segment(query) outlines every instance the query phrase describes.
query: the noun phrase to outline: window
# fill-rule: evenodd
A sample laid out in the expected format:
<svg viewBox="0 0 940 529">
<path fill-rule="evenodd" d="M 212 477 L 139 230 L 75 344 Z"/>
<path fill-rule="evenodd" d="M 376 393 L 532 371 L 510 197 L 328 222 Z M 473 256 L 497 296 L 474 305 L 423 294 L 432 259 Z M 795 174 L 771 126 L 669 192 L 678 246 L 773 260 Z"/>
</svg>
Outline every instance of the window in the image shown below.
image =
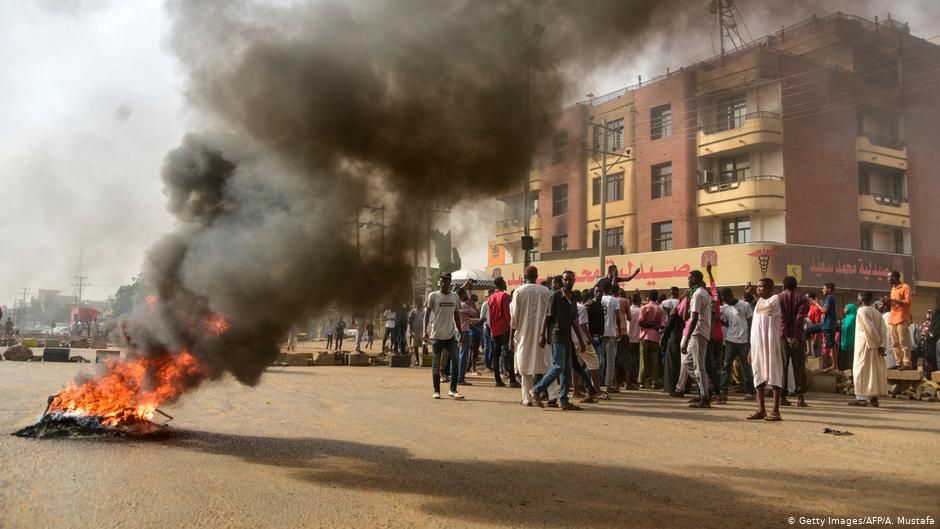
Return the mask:
<svg viewBox="0 0 940 529">
<path fill-rule="evenodd" d="M 651 139 L 654 140 L 670 136 L 672 131 L 672 121 L 671 104 L 666 104 L 652 109 L 650 118 L 651 126 Z"/>
<path fill-rule="evenodd" d="M 717 110 L 716 123 L 716 131 L 720 131 L 734 129 L 742 126 L 746 118 L 746 98 L 744 94 L 743 94 L 719 100 L 716 106 Z"/>
<path fill-rule="evenodd" d="M 903 230 L 897 229 L 894 232 L 894 253 L 902 254 L 905 253 L 904 234 Z"/>
<path fill-rule="evenodd" d="M 859 191 L 859 195 L 866 195 L 870 194 L 870 177 L 868 173 L 860 169 L 858 175 L 859 183 L 858 181 Z"/>
<path fill-rule="evenodd" d="M 873 250 L 872 237 L 872 232 L 870 228 L 862 226 L 861 229 L 860 240 L 861 238 L 861 250 Z"/>
<path fill-rule="evenodd" d="M 608 203 L 624 199 L 624 173 L 620 172 L 613 174 L 607 174 L 607 193 L 606 200 Z M 601 199 L 600 190 L 600 177 L 595 177 L 592 181 L 592 204 L 595 205 L 599 204 Z"/>
<path fill-rule="evenodd" d="M 567 183 L 552 187 L 552 196 L 553 200 L 552 209 L 552 216 L 558 216 L 563 215 L 567 213 L 568 195 L 568 188 Z"/>
<path fill-rule="evenodd" d="M 622 248 L 624 244 L 624 227 L 619 227 L 617 228 L 611 228 L 606 230 L 606 248 Z"/>
<path fill-rule="evenodd" d="M 671 250 L 673 247 L 672 241 L 673 237 L 672 222 L 670 221 L 652 224 L 652 251 L 662 251 Z"/>
<path fill-rule="evenodd" d="M 552 237 L 552 252 L 566 251 L 568 248 L 568 238 L 567 233 L 563 235 L 555 236 Z"/>
<path fill-rule="evenodd" d="M 553 155 L 552 159 L 554 164 L 562 163 L 567 159 L 568 139 L 568 134 L 567 129 L 556 133 L 553 138 Z"/>
<path fill-rule="evenodd" d="M 719 184 L 728 184 L 742 181 L 747 179 L 750 175 L 750 169 L 749 156 L 746 154 L 732 158 L 723 158 L 719 160 Z"/>
<path fill-rule="evenodd" d="M 603 150 L 613 151 L 624 147 L 624 119 L 620 119 L 607 122 L 607 147 Z M 603 133 L 603 124 L 594 124 L 593 129 L 593 149 L 596 151 L 602 150 L 601 148 Z"/>
<path fill-rule="evenodd" d="M 670 162 L 666 164 L 652 167 L 651 172 L 651 179 L 652 183 L 651 196 L 652 199 L 662 198 L 671 196 L 672 184 L 672 166 Z"/>
<path fill-rule="evenodd" d="M 738 217 L 740 218 L 726 219 L 722 221 L 722 227 L 721 244 L 737 244 L 751 242 L 751 223 L 749 217 Z"/>
<path fill-rule="evenodd" d="M 623 226 L 618 228 L 611 228 L 606 230 L 607 234 L 606 238 L 606 248 L 622 248 L 624 244 L 624 230 Z M 593 230 L 592 235 L 592 248 L 597 248 L 600 244 L 600 230 Z"/>
</svg>

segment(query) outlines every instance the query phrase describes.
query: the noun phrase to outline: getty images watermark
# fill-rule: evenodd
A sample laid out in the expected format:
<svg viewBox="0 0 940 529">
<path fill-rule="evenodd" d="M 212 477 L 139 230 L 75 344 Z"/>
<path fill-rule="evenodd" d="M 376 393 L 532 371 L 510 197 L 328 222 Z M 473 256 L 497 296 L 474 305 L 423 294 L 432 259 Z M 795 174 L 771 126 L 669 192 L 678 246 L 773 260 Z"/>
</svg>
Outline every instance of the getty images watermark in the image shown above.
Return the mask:
<svg viewBox="0 0 940 529">
<path fill-rule="evenodd" d="M 826 516 L 828 517 L 789 516 L 786 521 L 791 525 L 824 527 L 831 526 L 851 527 L 858 526 L 925 526 L 930 527 L 936 525 L 936 520 L 931 516 L 874 516 L 840 517 Z"/>
</svg>

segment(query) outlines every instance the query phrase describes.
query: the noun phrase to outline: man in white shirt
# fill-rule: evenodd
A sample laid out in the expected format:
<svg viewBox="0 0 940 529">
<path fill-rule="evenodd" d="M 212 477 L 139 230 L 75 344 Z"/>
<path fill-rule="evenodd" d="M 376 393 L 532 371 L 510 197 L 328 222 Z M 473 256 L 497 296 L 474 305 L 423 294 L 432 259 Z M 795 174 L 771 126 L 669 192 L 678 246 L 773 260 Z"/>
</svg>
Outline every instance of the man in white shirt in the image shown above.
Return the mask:
<svg viewBox="0 0 940 529">
<path fill-rule="evenodd" d="M 753 317 L 753 310 L 749 303 L 736 299 L 731 289 L 727 287 L 723 287 L 718 291 L 723 303 L 720 309 L 721 324 L 724 328 L 725 355 L 719 385 L 719 401 L 723 403 L 727 401 L 729 381 L 735 358 L 739 361 L 746 394 L 745 400 L 754 400 L 753 373 L 748 359 L 750 347 L 749 339 L 751 322 Z"/>
<path fill-rule="evenodd" d="M 620 298 L 611 295 L 611 284 L 604 283 L 599 286 L 605 293 L 601 301 L 605 310 L 605 325 L 603 339 L 605 360 L 606 358 L 604 377 L 607 393 L 619 393 L 616 371 L 616 359 L 621 325 L 619 315 Z"/>
<path fill-rule="evenodd" d="M 391 337 L 394 347 L 396 317 L 395 312 L 390 309 L 386 309 L 383 314 L 383 319 L 385 322 L 385 330 L 382 342 L 382 350 L 386 352 L 386 344 Z"/>
<path fill-rule="evenodd" d="M 680 347 L 684 364 L 690 376 L 696 381 L 699 391 L 699 397 L 697 401 L 690 403 L 690 408 L 710 408 L 709 381 L 706 368 L 707 345 L 712 331 L 714 306 L 714 302 L 704 282 L 704 276 L 700 270 L 693 270 L 688 277 L 690 292 L 690 311 L 691 315 L 687 334 L 684 338 Z"/>
<path fill-rule="evenodd" d="M 451 291 L 451 274 L 443 273 L 438 280 L 439 290 L 429 294 L 424 319 L 424 341 L 430 340 L 432 348 L 432 379 L 434 391 L 433 399 L 440 399 L 440 362 L 442 350 L 446 349 L 449 354 L 450 390 L 447 394 L 456 399 L 461 399 L 465 398 L 456 390 L 459 379 L 459 363 L 458 348 L 461 335 L 458 331 L 460 327 L 458 311 L 460 301 L 456 293 Z"/>
</svg>

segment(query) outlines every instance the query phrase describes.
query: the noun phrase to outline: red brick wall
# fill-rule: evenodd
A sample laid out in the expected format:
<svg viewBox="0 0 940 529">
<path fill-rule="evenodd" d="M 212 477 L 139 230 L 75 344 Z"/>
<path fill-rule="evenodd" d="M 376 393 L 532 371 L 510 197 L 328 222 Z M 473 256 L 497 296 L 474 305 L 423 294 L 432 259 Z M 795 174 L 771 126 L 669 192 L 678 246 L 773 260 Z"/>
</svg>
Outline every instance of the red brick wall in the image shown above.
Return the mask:
<svg viewBox="0 0 940 529">
<path fill-rule="evenodd" d="M 910 201 L 912 250 L 915 258 L 915 279 L 930 281 L 940 281 L 940 95 L 940 55 L 936 46 L 918 43 L 906 51 L 907 61 L 916 63 L 903 70 L 905 90 L 904 102 L 904 129 L 908 159 L 908 192 Z"/>
<path fill-rule="evenodd" d="M 692 72 L 685 71 L 638 89 L 634 98 L 639 113 L 636 117 L 635 170 L 636 174 L 638 247 L 639 252 L 651 251 L 651 224 L 671 220 L 673 224 L 673 249 L 695 247 L 698 243 L 698 225 L 696 213 L 697 167 L 695 130 L 697 119 L 694 104 L 694 76 Z M 670 136 L 656 140 L 650 140 L 650 109 L 667 103 L 671 104 L 673 120 L 673 131 Z M 672 162 L 672 196 L 653 200 L 651 196 L 651 167 L 666 162 Z"/>
<path fill-rule="evenodd" d="M 856 150 L 856 111 L 850 99 L 850 81 L 845 76 L 795 58 L 781 55 L 782 93 L 782 114 L 784 122 L 783 158 L 786 199 L 786 239 L 787 243 L 859 249 L 860 245 L 860 225 L 858 213 L 858 168 Z M 809 70 L 807 75 L 793 75 Z"/>
<path fill-rule="evenodd" d="M 568 234 L 568 249 L 582 249 L 588 246 L 586 238 L 586 198 L 587 186 L 586 181 L 587 109 L 583 106 L 577 105 L 565 109 L 551 118 L 538 133 L 537 156 L 540 168 L 541 188 L 539 195 L 539 208 L 542 227 L 539 245 L 540 252 L 552 252 L 552 236 Z M 567 214 L 552 217 L 552 187 L 568 183 L 568 195 Z M 566 161 L 554 165 L 552 144 L 554 133 L 562 130 L 568 130 L 568 147 Z"/>
</svg>

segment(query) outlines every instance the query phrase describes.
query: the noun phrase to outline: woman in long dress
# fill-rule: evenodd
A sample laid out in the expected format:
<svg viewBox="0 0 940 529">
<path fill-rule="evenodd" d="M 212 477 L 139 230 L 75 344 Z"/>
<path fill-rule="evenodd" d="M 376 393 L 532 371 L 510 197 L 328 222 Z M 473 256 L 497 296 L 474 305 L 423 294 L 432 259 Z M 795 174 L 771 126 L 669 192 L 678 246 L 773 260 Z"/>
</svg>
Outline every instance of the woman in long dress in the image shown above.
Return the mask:
<svg viewBox="0 0 940 529">
<path fill-rule="evenodd" d="M 751 345 L 749 357 L 754 376 L 754 382 L 759 408 L 757 412 L 747 417 L 750 420 L 781 421 L 779 407 L 783 393 L 784 377 L 780 329 L 782 313 L 778 296 L 773 295 L 774 283 L 771 278 L 763 278 L 758 283 L 757 292 L 758 300 L 754 310 L 750 337 Z M 770 414 L 766 413 L 764 390 L 769 385 L 773 390 L 773 408 Z"/>
<path fill-rule="evenodd" d="M 862 307 L 857 311 L 854 349 L 853 378 L 856 399 L 847 404 L 857 406 L 879 406 L 878 397 L 886 395 L 888 390 L 887 386 L 886 369 L 884 358 L 886 354 L 887 333 L 885 324 L 881 314 L 871 306 L 873 297 L 870 292 L 865 292 L 858 297 Z"/>
</svg>

